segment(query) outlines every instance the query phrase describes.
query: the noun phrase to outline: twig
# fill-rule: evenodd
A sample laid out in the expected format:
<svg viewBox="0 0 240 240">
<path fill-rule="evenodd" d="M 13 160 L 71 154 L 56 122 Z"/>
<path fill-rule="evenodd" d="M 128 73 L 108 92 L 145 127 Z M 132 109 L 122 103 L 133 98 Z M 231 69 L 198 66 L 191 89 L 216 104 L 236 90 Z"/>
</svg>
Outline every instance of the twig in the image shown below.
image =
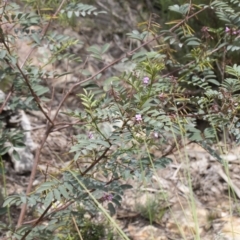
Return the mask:
<svg viewBox="0 0 240 240">
<path fill-rule="evenodd" d="M 39 98 L 36 94 L 32 88 L 27 76 L 24 74 L 18 63 L 17 62 L 16 66 L 20 72 L 26 83 L 29 89 L 37 104 L 42 113 L 44 114 L 46 118 L 51 124 L 52 125 L 54 125 L 53 121 L 51 119 L 48 115 L 44 110 L 42 106 L 41 107 L 41 102 Z"/>
<path fill-rule="evenodd" d="M 41 151 L 54 125 L 54 123 L 53 125 L 54 119 L 53 121 L 46 116 L 45 112 L 43 112 L 46 117 L 51 121 L 48 122 L 52 123 L 51 125 L 47 127 L 47 130 L 46 130 L 40 146 L 37 150 L 32 169 L 28 185 L 26 193 L 28 196 L 31 191 L 32 185 L 35 178 L 36 173 L 38 164 L 40 157 Z M 25 214 L 27 206 L 27 205 L 25 202 L 22 206 L 19 218 L 18 220 L 17 227 L 19 227 L 21 226 L 24 219 Z M 52 21 L 57 15 L 60 12 L 61 8 L 65 2 L 67 0 L 62 0 L 58 8 L 51 19 L 50 20 L 48 24 L 44 30 L 44 33 L 45 35 Z M 35 95 L 34 91 L 30 88 L 31 93 L 33 93 L 33 97 Z M 17 64 L 19 70 L 21 70 L 21 68 Z M 25 82 L 28 83 L 28 81 Z M 41 108 L 41 105 L 40 106 Z"/>
<path fill-rule="evenodd" d="M 33 225 L 32 228 L 35 228 L 33 227 L 37 226 L 38 223 L 42 221 L 42 219 L 44 216 L 48 211 L 51 207 L 52 206 L 52 202 L 45 210 L 43 213 L 37 220 Z M 26 238 L 32 230 L 32 229 L 31 229 L 27 231 L 21 239 L 22 240 L 26 239 Z"/>
<path fill-rule="evenodd" d="M 103 158 L 104 158 L 106 154 L 109 150 L 111 148 L 106 148 L 105 150 L 100 157 L 89 166 L 82 174 L 82 176 L 83 176 L 91 169 Z"/>
<path fill-rule="evenodd" d="M 46 124 L 42 125 L 35 127 L 33 127 L 32 126 L 31 131 L 37 130 L 42 128 L 46 128 Z"/>
<path fill-rule="evenodd" d="M 160 157 L 163 158 L 167 156 L 172 153 L 176 146 L 176 142 L 173 142 L 173 144 L 169 146 L 168 147 L 164 152 L 162 156 Z"/>
<path fill-rule="evenodd" d="M 56 15 L 57 16 L 60 11 L 66 0 L 62 0 L 62 1 L 59 6 L 55 13 L 54 14 L 50 19 L 48 23 L 45 27 L 42 33 L 42 37 L 40 38 L 40 42 L 43 39 L 47 32 L 53 19 L 55 19 Z M 32 48 L 25 59 L 20 67 L 22 69 L 28 59 L 31 55 L 35 49 L 37 47 L 33 47 L 35 48 Z"/>
<path fill-rule="evenodd" d="M 15 65 L 24 79 L 31 93 L 39 108 L 43 113 L 45 116 L 52 124 L 53 126 L 53 122 L 52 121 L 45 112 L 42 107 L 40 101 L 38 97 L 35 93 L 30 84 L 28 78 L 23 72 L 18 63 L 15 64 L 17 65 Z M 5 41 L 3 39 L 2 42 L 4 46 L 7 50 L 9 54 L 11 54 L 10 50 Z M 14 66 L 12 64 L 8 63 L 11 68 L 14 69 Z"/>
<path fill-rule="evenodd" d="M 45 133 L 40 146 L 37 150 L 32 169 L 29 181 L 26 192 L 26 196 L 27 194 L 28 196 L 31 191 L 32 185 L 35 178 L 36 173 L 38 164 L 40 157 L 41 151 L 47 139 L 49 134 L 50 134 L 52 127 L 52 125 L 49 125 Z M 25 202 L 22 206 L 20 214 L 17 225 L 17 227 L 20 227 L 22 224 L 25 214 L 27 206 L 27 205 Z"/>
</svg>

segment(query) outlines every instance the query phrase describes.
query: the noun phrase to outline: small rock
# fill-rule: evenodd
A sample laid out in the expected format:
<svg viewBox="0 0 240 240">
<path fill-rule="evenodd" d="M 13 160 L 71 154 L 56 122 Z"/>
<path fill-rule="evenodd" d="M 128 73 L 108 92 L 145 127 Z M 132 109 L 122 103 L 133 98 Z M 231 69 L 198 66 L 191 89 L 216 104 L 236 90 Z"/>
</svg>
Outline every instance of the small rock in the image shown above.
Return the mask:
<svg viewBox="0 0 240 240">
<path fill-rule="evenodd" d="M 221 230 L 220 231 L 219 235 L 222 237 L 224 237 L 224 240 L 240 240 L 240 218 L 232 217 L 227 217 L 227 218 L 223 220 L 225 220 L 225 222 Z"/>
</svg>

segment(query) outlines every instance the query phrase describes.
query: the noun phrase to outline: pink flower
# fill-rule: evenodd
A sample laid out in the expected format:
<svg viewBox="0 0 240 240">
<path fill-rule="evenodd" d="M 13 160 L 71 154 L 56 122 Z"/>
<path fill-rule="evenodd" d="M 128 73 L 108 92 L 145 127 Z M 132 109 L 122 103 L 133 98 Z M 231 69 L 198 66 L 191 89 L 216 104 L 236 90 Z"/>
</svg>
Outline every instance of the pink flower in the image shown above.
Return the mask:
<svg viewBox="0 0 240 240">
<path fill-rule="evenodd" d="M 136 121 L 142 121 L 142 117 L 141 114 L 136 114 L 135 117 Z"/>
<path fill-rule="evenodd" d="M 226 33 L 229 33 L 230 32 L 230 28 L 226 27 L 225 30 Z"/>
<path fill-rule="evenodd" d="M 150 81 L 149 77 L 144 77 L 143 80 L 143 84 L 147 85 L 148 83 L 149 85 L 149 79 Z"/>
<path fill-rule="evenodd" d="M 165 93 L 163 93 L 159 94 L 160 101 L 161 100 L 165 100 L 167 96 L 166 95 Z"/>
<path fill-rule="evenodd" d="M 102 197 L 103 201 L 112 201 L 113 197 L 113 195 L 112 194 L 104 193 L 104 196 Z"/>
<path fill-rule="evenodd" d="M 88 133 L 88 138 L 91 139 L 93 139 L 93 133 L 91 132 Z"/>
<path fill-rule="evenodd" d="M 160 137 L 159 136 L 158 132 L 154 132 L 154 137 L 156 138 Z"/>
</svg>

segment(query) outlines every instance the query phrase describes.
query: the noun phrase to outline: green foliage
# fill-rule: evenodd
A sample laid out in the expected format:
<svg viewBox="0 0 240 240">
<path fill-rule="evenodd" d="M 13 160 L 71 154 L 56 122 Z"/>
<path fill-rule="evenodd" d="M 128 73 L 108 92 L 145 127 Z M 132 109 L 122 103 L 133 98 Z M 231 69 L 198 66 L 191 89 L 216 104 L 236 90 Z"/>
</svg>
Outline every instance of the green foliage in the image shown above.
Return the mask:
<svg viewBox="0 0 240 240">
<path fill-rule="evenodd" d="M 103 11 L 97 11 L 97 8 L 93 6 L 85 4 L 79 3 L 69 3 L 66 8 L 61 10 L 61 13 L 66 13 L 68 18 L 70 18 L 74 15 L 73 14 L 77 17 L 81 16 L 80 15 L 84 17 L 87 15 L 92 15 L 90 14 L 98 15 L 99 13 L 103 13 Z"/>
<path fill-rule="evenodd" d="M 153 195 L 145 192 L 144 194 L 146 198 L 145 202 L 136 204 L 136 211 L 140 213 L 144 218 L 149 219 L 150 223 L 152 224 L 155 222 L 160 222 L 160 221 L 164 214 L 168 209 L 167 197 L 163 195 L 167 195 L 165 193 Z"/>
<path fill-rule="evenodd" d="M 139 28 L 126 35 L 140 47 L 115 62 L 123 66 L 123 71 L 117 75 L 94 83 L 106 69 L 113 65 L 106 66 L 92 77 L 86 69 L 82 70 L 82 75 L 91 76 L 81 83 L 90 81 L 77 96 L 82 105 L 80 109 L 69 110 L 66 114 L 76 120 L 76 124 L 70 152 L 74 155 L 71 164 L 58 172 L 55 176 L 50 177 L 29 194 L 22 194 L 10 196 L 6 199 L 3 208 L 13 205 L 27 204 L 40 219 L 47 220 L 48 225 L 41 221 L 35 225 L 25 225 L 20 228 L 11 228 L 13 236 L 19 239 L 79 239 L 79 231 L 82 238 L 98 239 L 106 235 L 102 225 L 93 222 L 99 211 L 103 212 L 106 219 L 111 219 L 105 208 L 113 216 L 121 202 L 124 190 L 132 187 L 121 181 L 131 179 L 149 182 L 156 169 L 166 167 L 171 161 L 165 150 L 169 145 L 176 146 L 181 138 L 196 142 L 222 163 L 221 158 L 209 145 L 219 140 L 223 131 L 227 131 L 236 142 L 240 142 L 239 121 L 240 66 L 237 56 L 239 49 L 240 21 L 237 1 L 211 1 L 201 1 L 192 4 L 181 1 L 177 4 L 167 1 L 161 1 L 162 10 L 168 9 L 168 14 L 163 17 L 164 26 L 143 22 Z M 71 52 L 71 48 L 82 43 L 71 37 L 52 30 L 42 33 L 42 25 L 52 21 L 51 16 L 53 9 L 57 8 L 58 1 L 26 1 L 31 10 L 28 14 L 15 4 L 6 4 L 1 10 L 3 23 L 14 24 L 14 33 L 1 29 L 0 74 L 0 88 L 5 91 L 15 92 L 8 104 L 9 110 L 30 109 L 40 109 L 45 115 L 49 125 L 46 135 L 55 130 L 56 118 L 50 118 L 43 107 L 43 102 L 52 106 L 49 96 L 52 92 L 45 80 L 51 78 L 57 79 L 60 75 L 52 71 L 48 71 L 46 66 L 65 59 L 78 65 L 82 57 Z M 44 46 L 49 56 L 42 66 L 35 66 L 30 60 L 20 66 L 16 49 L 13 48 L 18 39 L 25 39 L 33 47 Z M 61 21 L 55 22 L 56 26 L 64 19 L 71 19 L 76 24 L 78 17 L 102 13 L 96 7 L 71 1 L 64 4 L 56 17 Z M 4 156 L 11 148 L 24 146 L 22 132 L 2 130 L 4 126 L 0 121 L 0 155 Z M 90 56 L 104 64 L 104 55 L 109 51 L 111 43 L 100 45 L 93 44 L 86 49 Z M 143 210 L 143 216 L 149 214 L 151 220 L 155 218 L 155 203 L 153 202 L 147 207 L 151 212 Z M 145 43 L 154 37 L 154 48 Z M 123 238 L 128 239 L 118 228 L 112 224 Z M 91 221 L 84 218 L 86 213 L 92 216 Z M 210 12 L 213 21 L 205 21 Z M 72 87 L 70 91 L 76 90 L 79 83 Z M 31 30 L 31 26 L 38 26 L 37 30 Z M 64 71 L 61 76 L 69 73 Z M 201 122 L 206 124 L 202 128 Z M 1 104 L 5 101 L 1 99 Z"/>
</svg>

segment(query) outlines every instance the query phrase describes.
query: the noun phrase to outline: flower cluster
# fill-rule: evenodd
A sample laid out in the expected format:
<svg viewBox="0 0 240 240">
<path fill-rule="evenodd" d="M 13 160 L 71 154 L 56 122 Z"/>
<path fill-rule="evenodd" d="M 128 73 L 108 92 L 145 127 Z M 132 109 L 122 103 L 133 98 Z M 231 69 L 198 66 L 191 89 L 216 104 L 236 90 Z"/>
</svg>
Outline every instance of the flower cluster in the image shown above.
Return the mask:
<svg viewBox="0 0 240 240">
<path fill-rule="evenodd" d="M 240 30 L 237 30 L 232 28 L 232 29 L 228 27 L 225 28 L 225 33 L 227 33 L 231 35 L 236 35 L 240 34 Z"/>
<path fill-rule="evenodd" d="M 135 116 L 135 120 L 139 122 L 142 121 L 142 117 L 141 114 L 136 114 Z"/>
<path fill-rule="evenodd" d="M 144 85 L 148 85 L 150 80 L 149 77 L 144 77 L 143 79 L 143 83 Z"/>
</svg>

